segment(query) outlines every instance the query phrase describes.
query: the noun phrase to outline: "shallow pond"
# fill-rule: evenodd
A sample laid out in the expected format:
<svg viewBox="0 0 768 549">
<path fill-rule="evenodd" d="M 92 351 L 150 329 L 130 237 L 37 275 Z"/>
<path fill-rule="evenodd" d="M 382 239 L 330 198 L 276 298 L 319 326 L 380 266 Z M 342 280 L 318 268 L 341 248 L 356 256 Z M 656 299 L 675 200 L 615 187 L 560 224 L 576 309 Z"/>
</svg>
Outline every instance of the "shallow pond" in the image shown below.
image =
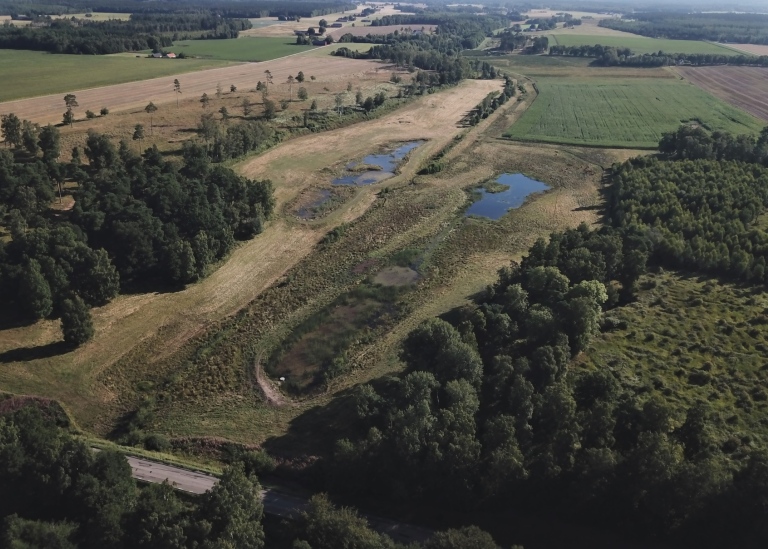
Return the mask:
<svg viewBox="0 0 768 549">
<path fill-rule="evenodd" d="M 300 218 L 305 219 L 310 219 L 314 217 L 322 206 L 332 198 L 332 192 L 328 189 L 319 189 L 309 201 L 309 202 L 298 209 L 297 213 Z"/>
<path fill-rule="evenodd" d="M 484 189 L 479 189 L 480 199 L 473 203 L 465 212 L 465 216 L 479 216 L 496 220 L 502 217 L 508 210 L 520 207 L 531 194 L 545 191 L 551 189 L 547 184 L 531 179 L 519 173 L 517 174 L 502 174 L 495 182 L 508 188 L 500 192 L 489 192 Z"/>
<path fill-rule="evenodd" d="M 374 154 L 366 156 L 359 162 L 352 162 L 346 166 L 347 173 L 331 182 L 335 185 L 367 185 L 375 183 L 394 176 L 394 171 L 408 153 L 425 142 L 421 141 L 415 141 L 403 144 L 391 152 L 383 154 Z M 381 170 L 372 170 L 359 172 L 354 170 L 359 166 L 377 166 Z"/>
</svg>

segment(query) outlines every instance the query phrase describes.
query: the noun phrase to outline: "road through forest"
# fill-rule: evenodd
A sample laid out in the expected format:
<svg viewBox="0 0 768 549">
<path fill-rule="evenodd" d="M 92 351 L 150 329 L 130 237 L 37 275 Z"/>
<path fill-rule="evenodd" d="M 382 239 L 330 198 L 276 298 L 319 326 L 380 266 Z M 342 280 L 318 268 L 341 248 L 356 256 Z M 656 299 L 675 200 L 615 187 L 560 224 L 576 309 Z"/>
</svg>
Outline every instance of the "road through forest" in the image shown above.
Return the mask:
<svg viewBox="0 0 768 549">
<path fill-rule="evenodd" d="M 132 471 L 132 476 L 137 480 L 150 483 L 161 483 L 167 480 L 172 486 L 178 490 L 194 494 L 201 494 L 211 489 L 219 480 L 209 474 L 179 468 L 133 456 L 126 456 Z M 262 489 L 261 494 L 264 504 L 265 513 L 283 518 L 294 518 L 302 511 L 308 508 L 309 503 L 307 499 L 280 491 L 272 487 Z M 372 528 L 381 533 L 385 533 L 397 542 L 408 543 L 415 541 L 421 541 L 429 537 L 432 532 L 426 529 L 381 518 L 364 515 Z"/>
</svg>

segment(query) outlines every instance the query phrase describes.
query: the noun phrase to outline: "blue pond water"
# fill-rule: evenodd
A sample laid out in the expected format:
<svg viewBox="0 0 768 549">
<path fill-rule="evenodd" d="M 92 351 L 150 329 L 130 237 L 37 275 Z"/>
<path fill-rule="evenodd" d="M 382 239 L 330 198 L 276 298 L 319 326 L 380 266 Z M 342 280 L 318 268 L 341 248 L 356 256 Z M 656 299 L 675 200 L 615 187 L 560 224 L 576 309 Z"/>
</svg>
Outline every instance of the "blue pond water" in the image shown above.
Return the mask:
<svg viewBox="0 0 768 549">
<path fill-rule="evenodd" d="M 547 184 L 531 179 L 519 173 L 517 174 L 502 174 L 495 182 L 508 186 L 508 189 L 501 192 L 491 193 L 483 189 L 478 189 L 482 197 L 470 206 L 464 215 L 480 216 L 496 220 L 502 217 L 508 210 L 520 207 L 531 194 L 545 191 L 551 189 Z"/>
<path fill-rule="evenodd" d="M 391 152 L 383 154 L 375 154 L 366 156 L 359 162 L 352 162 L 346 166 L 348 173 L 336 179 L 332 183 L 335 185 L 367 185 L 375 183 L 394 176 L 394 171 L 408 153 L 422 144 L 424 141 L 415 141 L 403 144 Z M 360 165 L 372 165 L 379 166 L 382 170 L 374 170 L 363 172 L 351 172 L 355 167 Z"/>
</svg>

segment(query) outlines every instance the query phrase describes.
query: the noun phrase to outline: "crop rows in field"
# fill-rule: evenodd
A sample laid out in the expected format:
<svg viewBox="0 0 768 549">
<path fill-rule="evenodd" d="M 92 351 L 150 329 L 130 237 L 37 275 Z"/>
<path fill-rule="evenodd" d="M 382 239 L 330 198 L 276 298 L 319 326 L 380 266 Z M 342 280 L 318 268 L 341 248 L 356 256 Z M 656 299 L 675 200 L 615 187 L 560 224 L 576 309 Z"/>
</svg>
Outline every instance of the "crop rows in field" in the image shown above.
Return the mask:
<svg viewBox="0 0 768 549">
<path fill-rule="evenodd" d="M 768 77 L 768 69 L 759 67 L 681 67 L 676 70 L 685 78 L 694 84 L 730 103 L 746 111 L 763 120 L 768 121 L 768 99 L 766 95 L 766 81 Z"/>
<path fill-rule="evenodd" d="M 761 123 L 750 115 L 689 84 L 676 80 L 652 78 L 612 79 L 564 79 L 542 78 L 538 80 L 539 96 L 529 110 L 504 134 L 512 139 L 583 145 L 640 148 L 655 148 L 663 132 L 674 130 L 683 122 L 695 120 L 711 130 L 726 130 L 736 134 L 760 131 Z"/>
<path fill-rule="evenodd" d="M 566 46 L 599 45 L 631 49 L 634 54 L 655 53 L 662 51 L 666 53 L 701 54 L 734 55 L 744 55 L 746 52 L 741 52 L 713 43 L 694 40 L 682 40 L 660 39 L 638 36 L 607 36 L 597 35 L 563 34 L 556 33 L 551 35 L 552 43 Z"/>
</svg>

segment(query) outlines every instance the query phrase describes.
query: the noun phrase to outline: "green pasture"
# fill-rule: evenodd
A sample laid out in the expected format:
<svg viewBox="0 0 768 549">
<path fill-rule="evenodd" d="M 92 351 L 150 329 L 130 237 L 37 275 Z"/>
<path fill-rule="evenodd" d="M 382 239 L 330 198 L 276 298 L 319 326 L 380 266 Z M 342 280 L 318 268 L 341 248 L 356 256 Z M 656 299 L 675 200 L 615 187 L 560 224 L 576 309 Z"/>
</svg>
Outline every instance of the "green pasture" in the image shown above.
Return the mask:
<svg viewBox="0 0 768 549">
<path fill-rule="evenodd" d="M 18 99 L 136 81 L 224 66 L 229 63 L 214 60 L 198 59 L 185 59 L 177 60 L 138 58 L 131 56 L 96 56 L 53 54 L 42 52 L 19 50 L 0 50 L 0 73 L 3 79 L 3 86 L 0 86 L 0 102 Z"/>
<path fill-rule="evenodd" d="M 302 52 L 313 48 L 313 46 L 300 46 L 295 44 L 295 38 L 289 37 L 243 37 L 238 39 L 206 40 L 187 40 L 175 41 L 173 46 L 166 49 L 178 54 L 182 52 L 186 55 L 208 59 L 249 62 L 270 60 Z"/>
<path fill-rule="evenodd" d="M 586 35 L 572 34 L 559 34 L 555 33 L 549 35 L 551 45 L 556 44 L 567 46 L 598 45 L 622 48 L 630 48 L 632 52 L 638 54 L 663 52 L 668 53 L 699 54 L 737 55 L 740 53 L 728 48 L 717 44 L 701 41 L 687 40 L 658 39 L 639 36 L 626 37 L 620 36 Z"/>
<path fill-rule="evenodd" d="M 614 79 L 542 78 L 536 80 L 540 95 L 522 117 L 507 131 L 506 136 L 518 140 L 611 147 L 655 148 L 663 132 L 674 130 L 683 122 L 695 120 L 711 130 L 726 130 L 736 134 L 760 132 L 762 125 L 757 119 L 692 85 L 678 80 L 657 78 L 618 78 Z"/>
</svg>

